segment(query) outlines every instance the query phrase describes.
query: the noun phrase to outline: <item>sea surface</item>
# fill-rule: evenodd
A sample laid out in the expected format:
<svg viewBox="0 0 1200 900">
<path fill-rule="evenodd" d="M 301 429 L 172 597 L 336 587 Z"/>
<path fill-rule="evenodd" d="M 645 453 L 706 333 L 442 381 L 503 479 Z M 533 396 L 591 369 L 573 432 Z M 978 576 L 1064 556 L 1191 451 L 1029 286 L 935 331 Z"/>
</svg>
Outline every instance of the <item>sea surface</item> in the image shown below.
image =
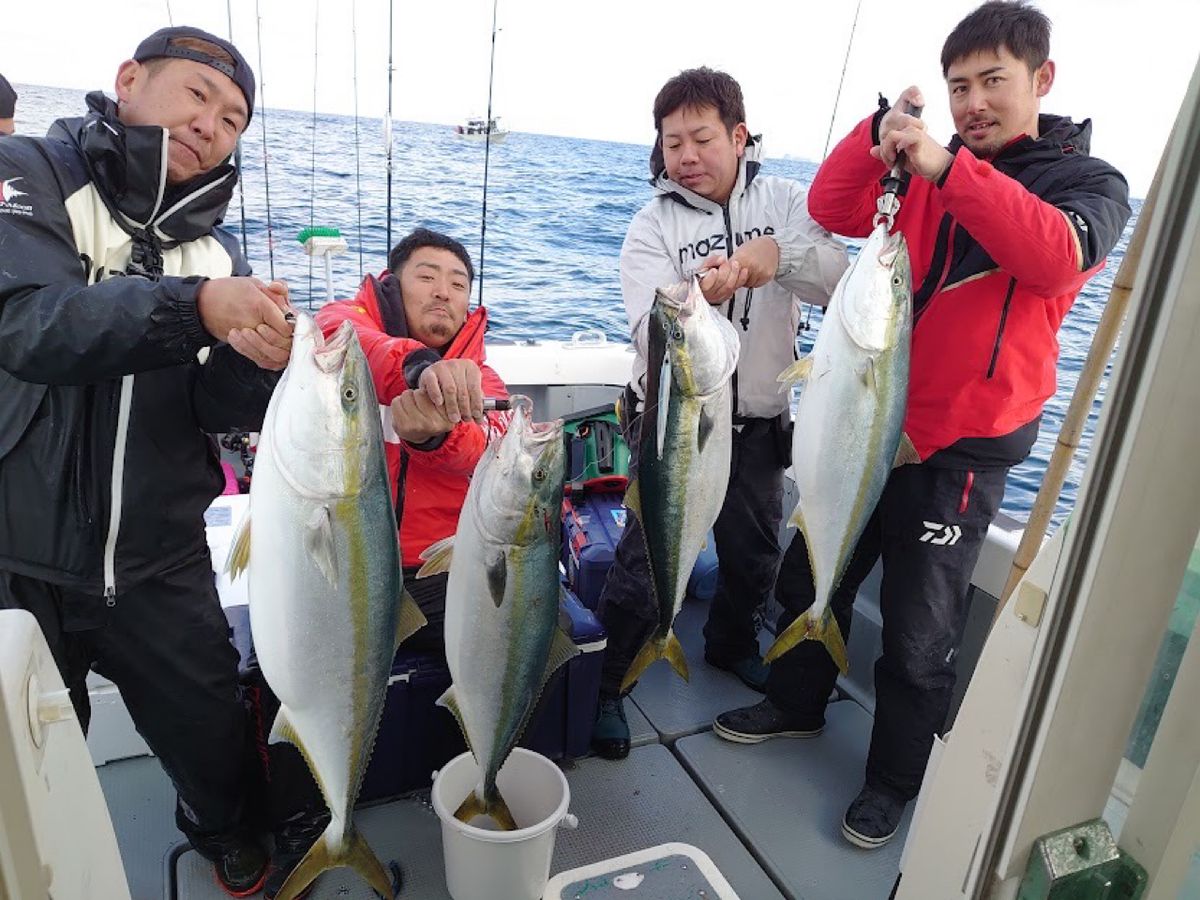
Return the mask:
<svg viewBox="0 0 1200 900">
<path fill-rule="evenodd" d="M 517 339 L 569 339 L 577 330 L 601 330 L 611 341 L 628 339 L 618 277 L 619 252 L 629 221 L 650 196 L 647 146 L 514 132 L 490 149 L 482 288 L 494 336 Z M 242 187 L 228 211 L 225 226 L 241 236 L 256 274 L 287 279 L 294 303 L 317 307 L 328 297 L 323 264 L 313 266 L 295 237 L 308 226 L 339 228 L 350 249 L 332 261 L 333 295 L 344 298 L 355 290 L 363 272 L 380 273 L 386 266 L 388 207 L 386 136 L 382 120 L 269 109 L 256 114 L 242 142 Z M 391 242 L 418 225 L 442 231 L 463 240 L 479 268 L 485 146 L 456 138 L 450 125 L 397 122 L 391 132 Z M 1039 441 L 1029 459 L 1010 473 L 1003 511 L 1021 520 L 1027 517 L 1141 203 L 1134 200 L 1135 217 L 1103 270 L 1087 284 L 1060 332 L 1059 390 L 1045 408 Z M 18 84 L 17 130 L 41 135 L 55 118 L 83 114 L 84 92 Z M 1073 505 L 1107 381 L 1107 373 L 1056 509 L 1055 520 L 1061 522 Z M 809 183 L 817 168 L 813 161 L 768 158 L 763 171 Z M 811 347 L 822 316 L 814 307 L 799 340 L 802 353 Z"/>
</svg>

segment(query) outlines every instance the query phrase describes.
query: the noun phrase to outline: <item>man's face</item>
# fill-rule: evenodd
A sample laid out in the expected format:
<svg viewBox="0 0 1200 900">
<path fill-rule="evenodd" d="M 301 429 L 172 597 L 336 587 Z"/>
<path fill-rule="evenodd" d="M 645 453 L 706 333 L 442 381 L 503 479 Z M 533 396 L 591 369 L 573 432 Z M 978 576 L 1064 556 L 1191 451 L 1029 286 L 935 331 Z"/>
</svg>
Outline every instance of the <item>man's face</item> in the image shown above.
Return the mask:
<svg viewBox="0 0 1200 900">
<path fill-rule="evenodd" d="M 978 157 L 986 159 L 994 156 L 1011 141 L 1023 134 L 1037 137 L 1040 100 L 1050 89 L 1054 76 L 1054 63 L 1048 60 L 1032 73 L 1027 64 L 1002 46 L 999 51 L 981 51 L 956 61 L 949 66 L 946 76 L 951 110 L 957 132 L 967 147 Z"/>
<path fill-rule="evenodd" d="M 181 183 L 212 170 L 231 155 L 249 118 L 245 97 L 232 79 L 209 66 L 192 60 L 169 59 L 157 62 L 153 69 L 135 61 L 127 61 L 119 69 L 116 88 L 121 121 L 128 125 L 160 126 L 169 130 L 168 183 Z"/>
<path fill-rule="evenodd" d="M 0 118 L 0 135 L 9 136 L 13 134 L 15 130 L 14 123 L 14 119 L 10 118 Z"/>
<path fill-rule="evenodd" d="M 414 251 L 403 265 L 399 273 L 405 314 L 410 336 L 431 348 L 441 348 L 450 342 L 465 322 L 469 299 L 470 285 L 465 265 L 452 251 L 436 247 L 421 247 Z"/>
<path fill-rule="evenodd" d="M 731 132 L 726 128 L 715 106 L 681 107 L 663 118 L 661 126 L 663 156 L 668 176 L 674 182 L 709 200 L 722 204 L 728 200 L 737 178 L 739 161 L 744 152 L 748 132 L 744 123 L 739 123 Z"/>
</svg>

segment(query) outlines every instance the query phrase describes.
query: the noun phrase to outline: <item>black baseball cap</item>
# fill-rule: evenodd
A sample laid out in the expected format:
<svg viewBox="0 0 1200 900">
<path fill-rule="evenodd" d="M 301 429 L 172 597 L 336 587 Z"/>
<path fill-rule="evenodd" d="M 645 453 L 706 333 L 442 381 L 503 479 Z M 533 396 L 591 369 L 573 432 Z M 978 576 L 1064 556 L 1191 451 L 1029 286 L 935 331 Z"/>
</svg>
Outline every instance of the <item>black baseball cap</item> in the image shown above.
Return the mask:
<svg viewBox="0 0 1200 900">
<path fill-rule="evenodd" d="M 14 117 L 16 100 L 18 99 L 18 95 L 4 76 L 0 73 L 0 119 L 9 119 Z"/>
<path fill-rule="evenodd" d="M 174 26 L 158 30 L 142 41 L 135 50 L 133 60 L 141 62 L 157 58 L 172 58 L 189 59 L 209 66 L 231 78 L 242 92 L 247 102 L 248 113 L 247 122 L 253 113 L 255 100 L 255 77 L 247 61 L 232 43 L 195 27 L 185 26 Z M 226 51 L 235 60 L 232 65 L 200 50 L 173 42 L 181 38 L 198 39 L 215 45 Z"/>
</svg>

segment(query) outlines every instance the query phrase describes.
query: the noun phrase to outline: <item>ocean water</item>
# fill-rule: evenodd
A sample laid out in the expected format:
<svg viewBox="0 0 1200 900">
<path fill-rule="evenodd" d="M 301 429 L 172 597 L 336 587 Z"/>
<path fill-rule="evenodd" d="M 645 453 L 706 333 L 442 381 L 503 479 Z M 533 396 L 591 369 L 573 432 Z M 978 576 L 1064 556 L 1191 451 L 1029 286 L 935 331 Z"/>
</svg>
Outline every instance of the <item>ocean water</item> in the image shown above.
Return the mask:
<svg viewBox="0 0 1200 900">
<path fill-rule="evenodd" d="M 494 336 L 517 339 L 568 338 L 577 330 L 599 330 L 612 340 L 628 339 L 618 275 L 619 250 L 632 215 L 650 198 L 647 146 L 521 133 L 491 147 L 482 289 Z M 351 249 L 332 260 L 334 296 L 345 297 L 356 289 L 362 272 L 380 272 L 386 267 L 387 204 L 385 136 L 381 120 L 268 109 L 257 114 L 242 142 L 243 190 L 230 206 L 225 225 L 241 236 L 244 215 L 247 255 L 257 275 L 287 278 L 294 303 L 317 307 L 327 299 L 323 263 L 314 267 L 295 237 L 309 225 L 339 228 Z M 392 242 L 420 224 L 462 239 L 479 266 L 484 146 L 455 139 L 450 126 L 400 122 L 392 129 Z M 1030 509 L 1141 204 L 1135 200 L 1135 215 L 1104 270 L 1088 282 L 1061 330 L 1058 392 L 1046 406 L 1039 440 L 1030 457 L 1010 473 L 1003 511 L 1023 520 Z M 21 133 L 42 134 L 55 118 L 83 114 L 83 91 L 20 85 L 16 125 Z M 1073 505 L 1108 377 L 1107 373 L 1054 515 L 1060 522 Z M 763 171 L 809 183 L 817 168 L 812 161 L 768 158 Z M 815 307 L 799 340 L 802 352 L 810 348 L 822 316 Z"/>
</svg>

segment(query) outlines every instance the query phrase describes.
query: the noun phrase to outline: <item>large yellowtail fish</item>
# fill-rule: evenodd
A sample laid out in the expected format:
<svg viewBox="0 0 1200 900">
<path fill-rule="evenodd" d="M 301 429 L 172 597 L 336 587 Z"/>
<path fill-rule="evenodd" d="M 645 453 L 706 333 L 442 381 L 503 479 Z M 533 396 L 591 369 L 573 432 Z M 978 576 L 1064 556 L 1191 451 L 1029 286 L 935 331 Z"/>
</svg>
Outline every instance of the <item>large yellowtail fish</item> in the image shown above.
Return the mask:
<svg viewBox="0 0 1200 900">
<path fill-rule="evenodd" d="M 505 435 L 486 449 L 474 471 L 454 536 L 438 542 L 425 551 L 420 577 L 448 570 L 445 621 L 446 656 L 453 683 L 438 702 L 454 714 L 480 769 L 480 782 L 454 812 L 457 819 L 467 823 L 479 815 L 488 815 L 507 831 L 518 827 L 496 784 L 497 774 L 524 731 L 544 684 L 557 667 L 579 652 L 572 641 L 559 627 L 561 512 L 564 476 L 564 450 L 561 420 L 544 424 L 532 423 L 532 402 L 517 394 L 511 398 L 512 418 Z"/>
<path fill-rule="evenodd" d="M 730 470 L 732 441 L 732 395 L 730 380 L 738 363 L 739 341 L 733 326 L 706 301 L 695 278 L 668 289 L 657 291 L 648 321 L 646 394 L 639 435 L 637 471 L 626 495 L 626 506 L 639 521 L 646 543 L 653 595 L 658 615 L 657 625 L 623 677 L 622 690 L 628 690 L 650 664 L 665 657 L 682 677 L 689 678 L 685 655 L 671 628 L 682 603 L 689 575 L 724 502 Z"/>
<path fill-rule="evenodd" d="M 250 496 L 251 508 L 232 549 L 228 568 L 234 576 L 248 567 L 251 623 L 259 665 L 281 704 L 270 738 L 291 742 L 299 749 L 320 788 L 332 816 L 330 824 L 282 886 L 280 900 L 296 897 L 326 868 L 353 866 L 382 897 L 394 897 L 390 879 L 381 863 L 353 825 L 352 811 L 374 743 L 396 645 L 426 621 L 402 587 L 398 538 L 385 459 L 380 414 L 368 366 L 352 326 L 346 322 L 327 343 L 310 315 L 298 314 L 289 363 L 271 398 L 261 432 Z"/>
<path fill-rule="evenodd" d="M 917 461 L 914 449 L 902 432 L 907 399 L 912 321 L 911 271 L 906 243 L 901 233 L 890 235 L 882 225 L 876 228 L 838 284 L 823 319 L 812 353 L 781 374 L 780 381 L 787 385 L 804 382 L 794 425 L 792 470 L 799 498 L 789 523 L 799 528 L 808 547 L 816 601 L 778 637 L 764 658 L 769 663 L 803 640 L 821 640 L 842 672 L 848 671 L 844 639 L 828 605 L 878 501 L 894 464 Z"/>
</svg>

